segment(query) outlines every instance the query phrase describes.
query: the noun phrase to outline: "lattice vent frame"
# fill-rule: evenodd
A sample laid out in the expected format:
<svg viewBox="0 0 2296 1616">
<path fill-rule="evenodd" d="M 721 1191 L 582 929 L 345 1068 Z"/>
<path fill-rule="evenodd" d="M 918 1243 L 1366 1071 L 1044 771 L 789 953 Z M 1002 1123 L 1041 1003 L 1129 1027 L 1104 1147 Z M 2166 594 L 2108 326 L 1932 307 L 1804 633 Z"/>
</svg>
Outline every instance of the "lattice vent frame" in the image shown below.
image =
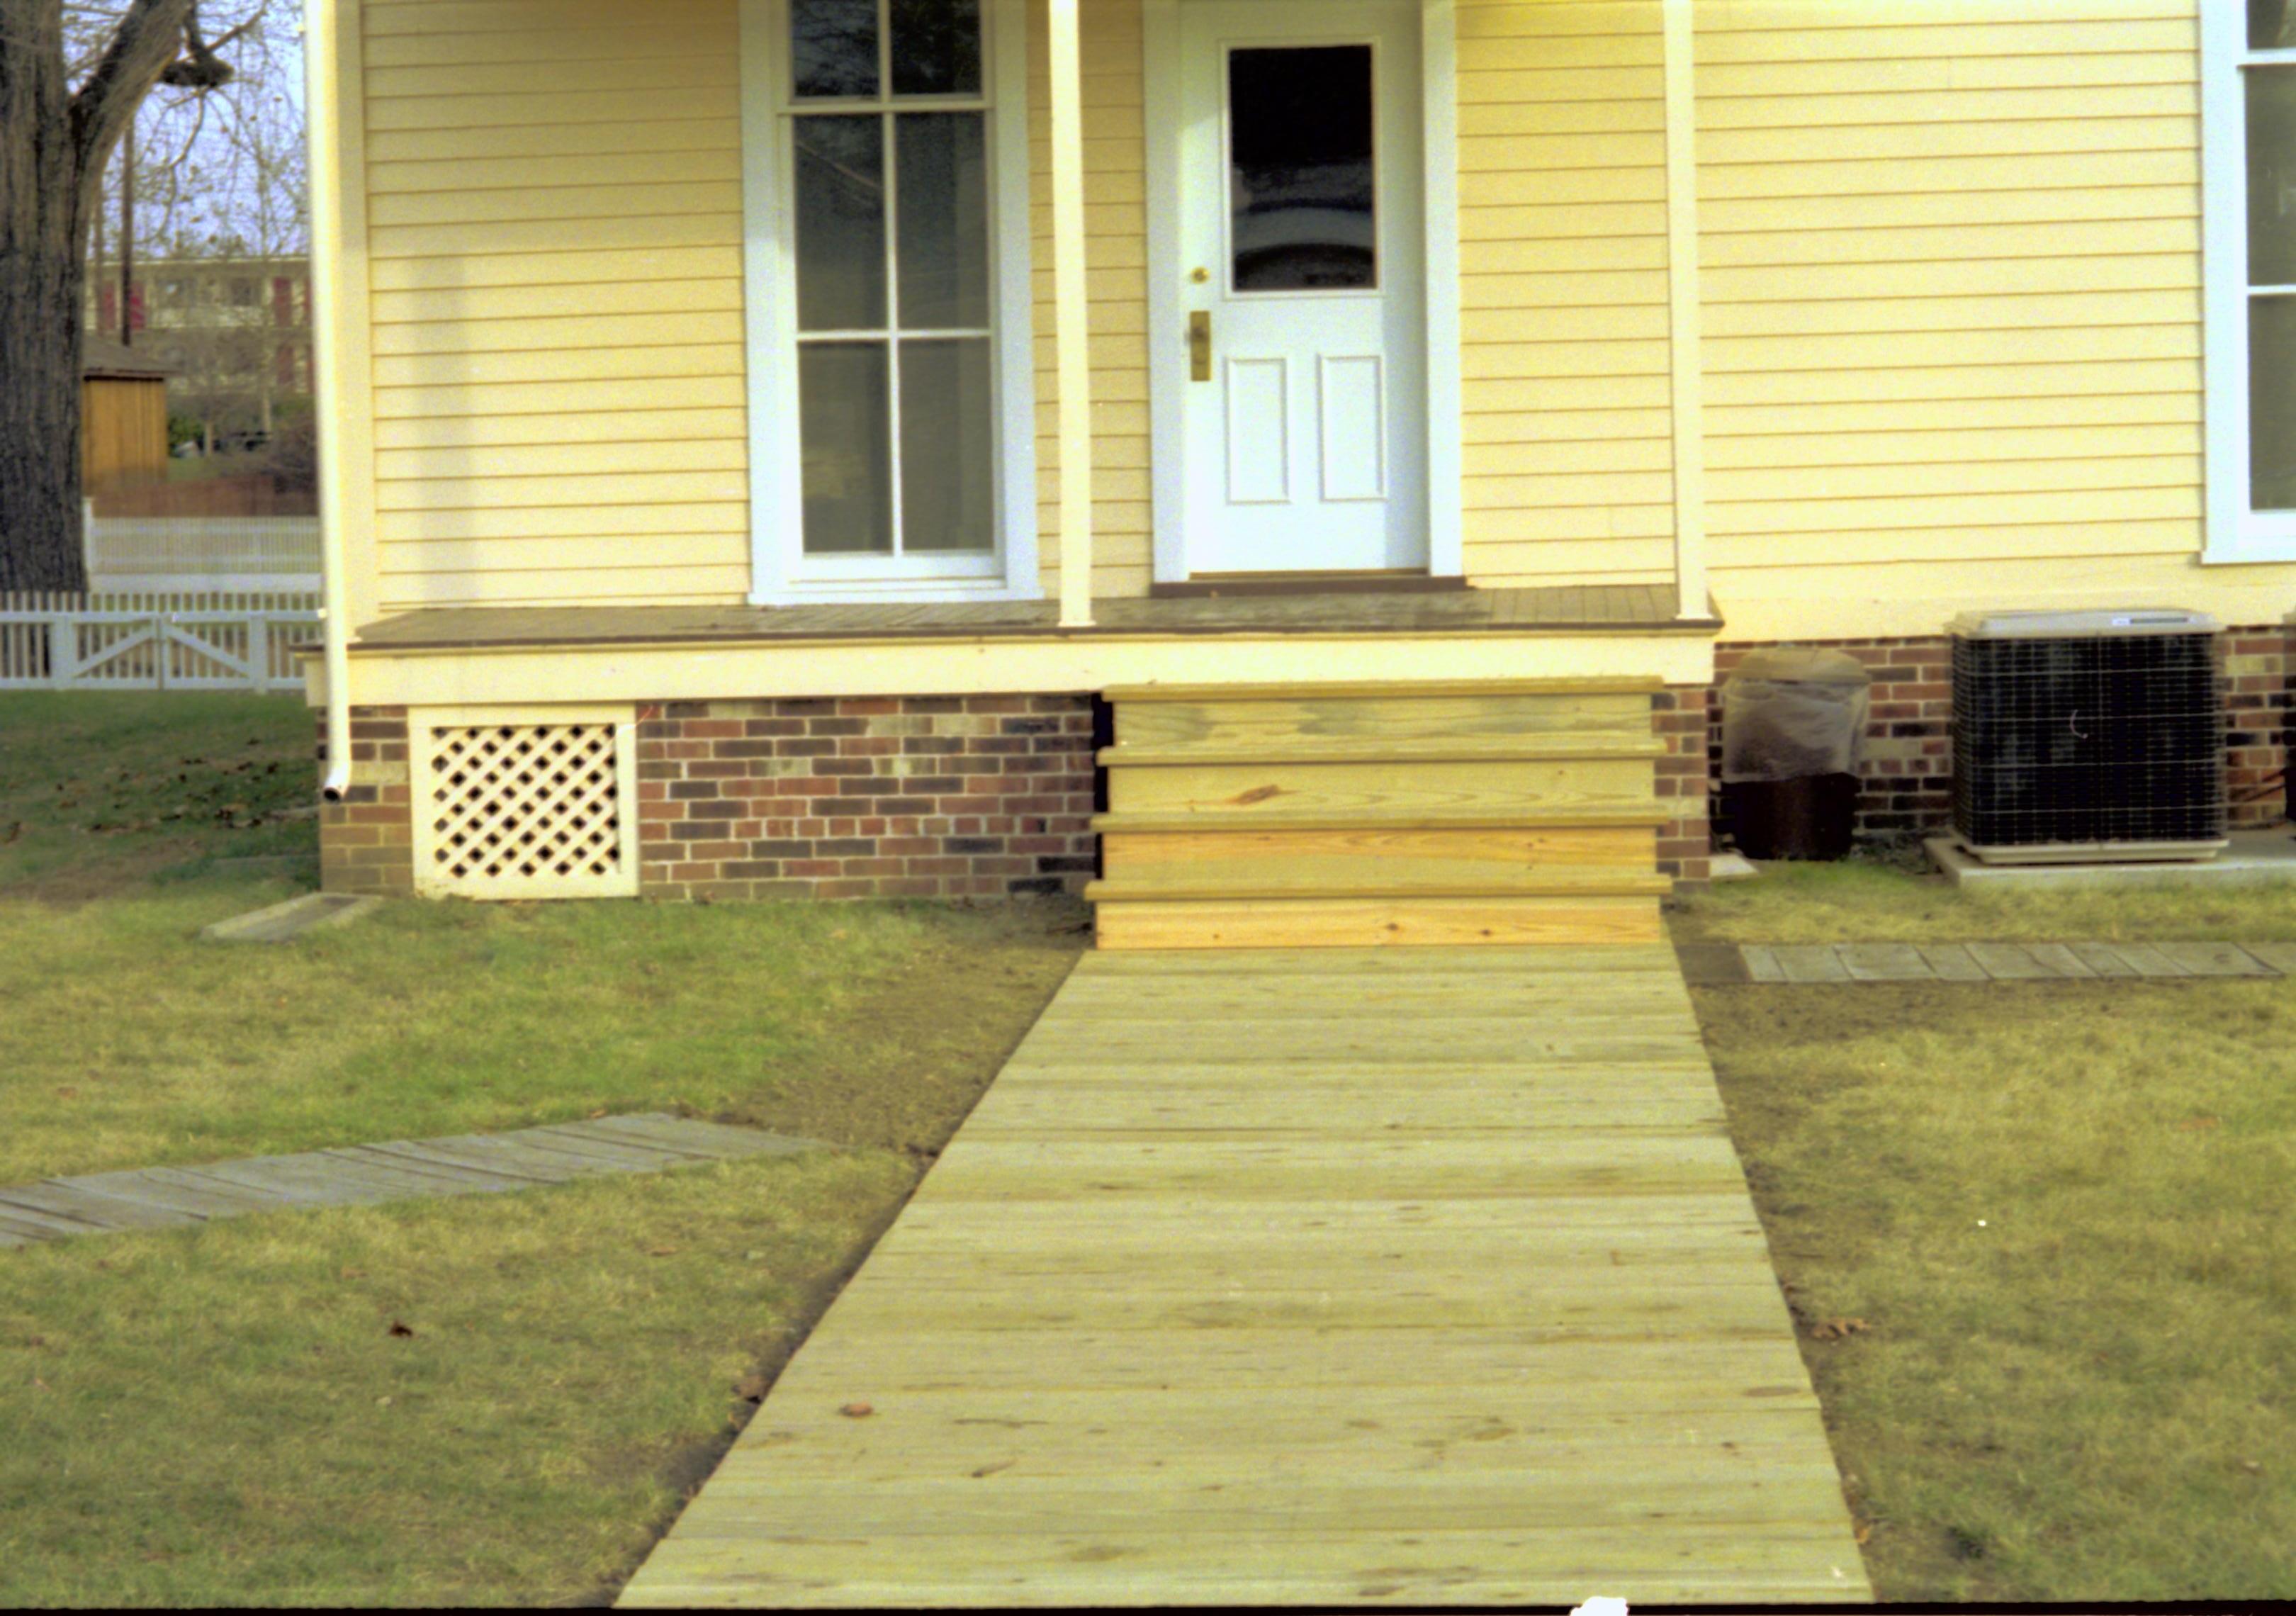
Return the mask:
<svg viewBox="0 0 2296 1616">
<path fill-rule="evenodd" d="M 640 890 L 636 713 L 632 706 L 420 708 L 409 713 L 409 756 L 415 889 L 419 895 L 495 901 L 636 898 Z"/>
</svg>

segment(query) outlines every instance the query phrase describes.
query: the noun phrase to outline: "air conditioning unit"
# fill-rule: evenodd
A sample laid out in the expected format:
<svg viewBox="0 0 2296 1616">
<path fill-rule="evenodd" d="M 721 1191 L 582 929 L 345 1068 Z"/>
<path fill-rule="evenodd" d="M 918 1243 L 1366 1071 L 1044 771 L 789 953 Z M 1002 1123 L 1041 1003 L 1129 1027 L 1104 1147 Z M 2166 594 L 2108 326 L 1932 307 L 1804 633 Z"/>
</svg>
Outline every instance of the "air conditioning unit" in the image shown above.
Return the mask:
<svg viewBox="0 0 2296 1616">
<path fill-rule="evenodd" d="M 1970 853 L 1990 864 L 2207 859 L 2227 846 L 2222 704 L 2214 650 L 2218 624 L 2206 614 L 2167 609 L 2083 612 L 2027 611 L 1963 614 L 1949 625 L 1953 647 L 1954 829 Z"/>
</svg>

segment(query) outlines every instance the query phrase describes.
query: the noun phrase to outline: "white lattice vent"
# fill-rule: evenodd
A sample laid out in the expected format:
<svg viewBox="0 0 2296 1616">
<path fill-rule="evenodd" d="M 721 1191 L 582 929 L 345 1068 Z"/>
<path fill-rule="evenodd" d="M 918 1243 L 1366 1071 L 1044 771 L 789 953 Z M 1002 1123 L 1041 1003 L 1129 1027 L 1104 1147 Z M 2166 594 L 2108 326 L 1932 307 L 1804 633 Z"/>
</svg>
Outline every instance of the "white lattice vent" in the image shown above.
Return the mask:
<svg viewBox="0 0 2296 1616">
<path fill-rule="evenodd" d="M 634 726 L 625 715 L 585 712 L 472 719 L 480 715 L 430 712 L 415 715 L 414 771 L 417 889 L 430 894 L 499 900 L 635 896 L 638 882 L 633 778 Z"/>
</svg>

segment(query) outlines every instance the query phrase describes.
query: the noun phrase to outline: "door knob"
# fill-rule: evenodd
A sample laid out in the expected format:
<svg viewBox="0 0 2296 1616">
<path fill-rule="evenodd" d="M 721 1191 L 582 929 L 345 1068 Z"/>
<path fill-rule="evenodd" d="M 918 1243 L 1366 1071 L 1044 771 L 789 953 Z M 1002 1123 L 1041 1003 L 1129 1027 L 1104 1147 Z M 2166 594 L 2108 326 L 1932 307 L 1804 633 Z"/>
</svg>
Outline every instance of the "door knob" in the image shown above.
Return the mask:
<svg viewBox="0 0 2296 1616">
<path fill-rule="evenodd" d="M 1197 382 L 1209 382 L 1212 378 L 1212 346 L 1211 316 L 1209 311 L 1197 311 L 1191 314 L 1189 319 L 1189 339 L 1192 380 Z"/>
</svg>

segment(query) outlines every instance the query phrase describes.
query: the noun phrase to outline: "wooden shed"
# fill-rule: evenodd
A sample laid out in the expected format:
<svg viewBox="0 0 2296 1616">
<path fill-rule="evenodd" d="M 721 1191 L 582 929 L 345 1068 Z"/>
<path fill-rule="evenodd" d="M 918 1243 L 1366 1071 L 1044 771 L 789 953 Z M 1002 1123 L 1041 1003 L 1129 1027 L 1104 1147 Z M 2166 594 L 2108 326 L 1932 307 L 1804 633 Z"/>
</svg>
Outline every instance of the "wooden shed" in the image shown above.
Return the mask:
<svg viewBox="0 0 2296 1616">
<path fill-rule="evenodd" d="M 169 448 L 167 382 L 173 371 L 126 346 L 91 337 L 86 340 L 83 365 L 83 483 L 88 496 L 165 479 Z"/>
</svg>

